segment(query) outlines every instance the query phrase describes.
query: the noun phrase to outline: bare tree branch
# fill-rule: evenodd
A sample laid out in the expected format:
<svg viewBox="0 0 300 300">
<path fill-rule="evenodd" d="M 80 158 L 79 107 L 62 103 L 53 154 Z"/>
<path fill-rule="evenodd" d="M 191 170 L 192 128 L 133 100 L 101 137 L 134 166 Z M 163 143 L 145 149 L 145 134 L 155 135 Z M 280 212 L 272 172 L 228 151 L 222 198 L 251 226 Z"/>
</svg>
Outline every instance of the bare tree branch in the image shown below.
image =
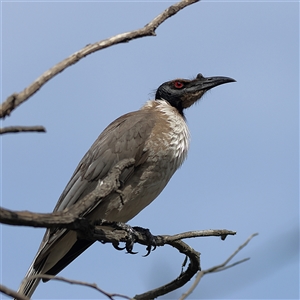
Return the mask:
<svg viewBox="0 0 300 300">
<path fill-rule="evenodd" d="M 114 300 L 114 297 L 119 297 L 130 300 L 131 298 L 125 295 L 116 293 L 109 293 L 98 287 L 96 283 L 90 283 L 76 280 L 65 278 L 60 276 L 56 276 L 44 274 L 40 274 L 38 275 L 34 275 L 29 277 L 25 279 L 26 281 L 31 280 L 35 278 L 43 278 L 53 280 L 61 281 L 72 284 L 86 286 L 86 287 L 90 287 L 96 290 L 107 297 L 109 299 Z"/>
<path fill-rule="evenodd" d="M 229 268 L 246 261 L 250 259 L 251 258 L 246 258 L 227 266 L 226 266 L 231 259 L 249 243 L 252 238 L 258 235 L 258 233 L 254 233 L 241 245 L 239 246 L 235 252 L 231 255 L 221 264 L 205 270 L 198 272 L 198 273 L 194 282 L 187 292 L 182 295 L 179 299 L 179 300 L 183 300 L 185 299 L 192 293 L 199 283 L 201 279 L 205 274 L 217 272 L 222 271 Z"/>
<path fill-rule="evenodd" d="M 143 37 L 156 35 L 155 31 L 159 25 L 182 9 L 201 0 L 183 0 L 169 7 L 141 29 L 116 35 L 110 38 L 97 42 L 93 44 L 89 44 L 83 48 L 57 64 L 45 72 L 21 92 L 10 95 L 2 104 L 0 108 L 0 118 L 4 118 L 7 116 L 17 107 L 38 91 L 43 85 L 58 74 L 88 55 L 103 49 L 117 44 L 131 41 L 131 40 Z"/>
<path fill-rule="evenodd" d="M 236 232 L 225 230 L 215 230 L 211 229 L 209 230 L 205 230 L 193 231 L 177 234 L 174 235 L 168 238 L 169 241 L 174 241 L 183 239 L 187 238 L 200 237 L 217 236 L 221 236 L 222 240 L 224 240 L 225 239 L 227 235 L 232 235 L 236 234 Z"/>
<path fill-rule="evenodd" d="M 11 127 L 0 128 L 0 134 L 12 133 L 27 132 L 46 132 L 46 129 L 42 126 L 9 126 Z"/>
<path fill-rule="evenodd" d="M 211 230 L 192 231 L 180 233 L 181 238 L 179 241 L 178 236 L 180 235 L 160 235 L 154 236 L 156 246 L 163 246 L 167 244 L 172 246 L 180 250 L 177 246 L 176 242 L 181 241 L 181 239 L 193 238 L 197 237 L 212 236 L 221 237 L 225 235 L 235 235 L 236 233 L 235 231 L 225 230 L 226 229 L 220 230 L 213 230 L 209 229 Z M 96 241 L 113 243 L 116 242 L 126 242 L 128 239 L 128 233 L 124 230 L 114 230 L 106 229 L 100 226 L 95 226 L 91 231 L 87 233 L 88 237 Z M 145 235 L 140 232 L 135 232 L 136 239 L 135 242 L 146 246 L 149 244 L 149 241 L 146 235 Z"/>
</svg>

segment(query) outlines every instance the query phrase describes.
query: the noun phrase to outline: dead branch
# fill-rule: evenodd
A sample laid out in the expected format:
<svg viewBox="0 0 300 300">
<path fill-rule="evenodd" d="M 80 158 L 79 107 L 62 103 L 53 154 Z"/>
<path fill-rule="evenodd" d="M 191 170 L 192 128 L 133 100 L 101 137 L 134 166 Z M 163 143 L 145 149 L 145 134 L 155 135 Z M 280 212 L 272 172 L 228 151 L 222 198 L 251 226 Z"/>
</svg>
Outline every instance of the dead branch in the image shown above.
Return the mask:
<svg viewBox="0 0 300 300">
<path fill-rule="evenodd" d="M 89 55 L 95 52 L 114 45 L 126 42 L 139 38 L 149 36 L 156 36 L 155 30 L 166 20 L 184 8 L 201 0 L 183 0 L 169 7 L 150 22 L 142 28 L 130 32 L 122 33 L 101 41 L 91 44 L 89 44 L 80 50 L 71 55 L 45 72 L 31 84 L 19 93 L 15 93 L 11 95 L 1 104 L 0 111 L 0 118 L 4 118 L 9 115 L 17 107 L 28 99 L 40 89 L 47 82 L 58 74 L 88 55 Z"/>
<path fill-rule="evenodd" d="M 225 230 L 216 230 L 210 229 L 212 230 L 205 230 L 193 231 L 177 234 L 173 235 L 172 237 L 168 237 L 168 238 L 174 240 L 172 241 L 188 238 L 199 237 L 216 236 L 220 236 L 222 240 L 226 240 L 225 239 L 227 235 L 232 235 L 236 234 L 236 232 Z"/>
<path fill-rule="evenodd" d="M 0 134 L 12 133 L 27 132 L 46 132 L 46 129 L 42 126 L 12 126 L 8 127 L 0 128 Z"/>
<path fill-rule="evenodd" d="M 236 233 L 235 231 L 225 230 L 227 229 L 219 230 L 220 229 L 215 230 L 209 229 L 211 230 L 199 230 L 191 231 L 173 235 L 159 235 L 155 236 L 155 241 L 157 246 L 163 246 L 167 244 L 173 246 L 177 241 L 181 241 L 183 239 L 212 236 L 221 237 L 231 235 L 235 235 Z M 86 233 L 90 238 L 96 241 L 113 243 L 114 242 L 126 242 L 128 238 L 128 233 L 124 230 L 110 230 L 100 226 L 96 226 L 88 233 Z M 136 238 L 136 243 L 147 246 L 149 242 L 146 236 L 139 232 L 135 232 Z"/>
</svg>

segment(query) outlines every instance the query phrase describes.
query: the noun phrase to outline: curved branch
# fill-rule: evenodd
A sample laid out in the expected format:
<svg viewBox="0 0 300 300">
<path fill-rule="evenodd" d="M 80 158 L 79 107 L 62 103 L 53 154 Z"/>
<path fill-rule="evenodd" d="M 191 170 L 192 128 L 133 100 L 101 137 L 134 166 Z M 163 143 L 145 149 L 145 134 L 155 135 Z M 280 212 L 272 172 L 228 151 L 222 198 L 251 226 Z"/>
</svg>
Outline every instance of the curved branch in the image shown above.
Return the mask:
<svg viewBox="0 0 300 300">
<path fill-rule="evenodd" d="M 156 36 L 155 31 L 159 25 L 182 9 L 201 0 L 183 0 L 166 9 L 165 11 L 160 14 L 149 23 L 140 29 L 120 34 L 93 44 L 89 44 L 83 48 L 57 64 L 45 72 L 39 77 L 34 82 L 19 93 L 15 93 L 8 97 L 5 102 L 3 102 L 0 108 L 0 118 L 4 118 L 10 114 L 13 110 L 34 94 L 47 82 L 58 74 L 88 55 L 108 47 L 121 43 L 128 42 L 131 40 L 148 36 Z"/>
<path fill-rule="evenodd" d="M 200 253 L 196 251 L 184 242 L 180 241 L 173 241 L 168 243 L 177 249 L 181 253 L 185 254 L 189 258 L 190 262 L 188 267 L 186 271 L 182 272 L 179 276 L 169 283 L 164 285 L 160 287 L 149 291 L 145 293 L 133 296 L 135 297 L 133 298 L 138 300 L 145 299 L 153 299 L 166 294 L 179 288 L 186 284 L 200 269 L 201 271 L 200 264 Z"/>
<path fill-rule="evenodd" d="M 152 299 L 164 295 L 185 285 L 200 269 L 200 253 L 195 250 L 180 239 L 209 236 L 216 236 L 225 237 L 228 235 L 235 235 L 236 232 L 223 229 L 224 230 L 209 230 L 193 231 L 177 234 L 172 236 L 164 235 L 154 236 L 156 246 L 163 246 L 167 244 L 177 249 L 181 253 L 185 254 L 189 259 L 190 263 L 187 269 L 171 282 L 142 294 L 136 295 L 135 294 L 134 299 Z M 117 242 L 126 242 L 129 234 L 124 230 L 116 230 L 112 231 L 103 229 L 103 227 L 96 226 L 93 231 L 88 233 L 89 238 L 95 239 L 102 242 L 108 242 L 112 243 Z M 143 245 L 148 245 L 149 243 L 148 237 L 140 232 L 136 232 L 136 242 Z"/>
</svg>

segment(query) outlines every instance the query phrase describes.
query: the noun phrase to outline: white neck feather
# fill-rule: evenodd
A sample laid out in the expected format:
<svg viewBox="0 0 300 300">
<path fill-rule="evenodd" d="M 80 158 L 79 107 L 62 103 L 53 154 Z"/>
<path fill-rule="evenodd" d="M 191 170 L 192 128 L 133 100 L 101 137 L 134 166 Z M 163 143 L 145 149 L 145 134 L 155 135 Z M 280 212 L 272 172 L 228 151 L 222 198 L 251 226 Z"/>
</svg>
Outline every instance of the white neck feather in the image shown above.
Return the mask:
<svg viewBox="0 0 300 300">
<path fill-rule="evenodd" d="M 169 126 L 167 126 L 166 131 L 162 133 L 168 141 L 168 147 L 176 161 L 176 168 L 178 168 L 183 162 L 187 156 L 188 151 L 190 142 L 190 135 L 189 130 L 183 116 L 179 113 L 177 109 L 164 100 L 149 100 L 141 109 L 153 109 L 163 114 L 164 119 L 165 119 Z"/>
</svg>

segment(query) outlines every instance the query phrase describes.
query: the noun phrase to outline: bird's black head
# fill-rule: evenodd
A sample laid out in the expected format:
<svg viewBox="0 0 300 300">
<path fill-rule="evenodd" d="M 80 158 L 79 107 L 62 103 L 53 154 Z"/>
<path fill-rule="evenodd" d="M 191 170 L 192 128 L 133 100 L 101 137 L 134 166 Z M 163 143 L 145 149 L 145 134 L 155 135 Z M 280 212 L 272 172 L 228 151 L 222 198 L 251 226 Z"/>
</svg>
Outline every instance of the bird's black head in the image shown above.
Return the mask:
<svg viewBox="0 0 300 300">
<path fill-rule="evenodd" d="M 210 77 L 206 78 L 201 75 L 203 74 L 198 74 L 196 78 L 192 80 L 182 79 L 177 79 L 170 81 L 164 83 L 157 89 L 155 97 L 156 100 L 166 100 L 182 114 L 184 109 L 189 107 L 202 97 L 204 93 L 210 89 L 219 85 L 235 81 L 234 79 L 227 77 Z"/>
</svg>

